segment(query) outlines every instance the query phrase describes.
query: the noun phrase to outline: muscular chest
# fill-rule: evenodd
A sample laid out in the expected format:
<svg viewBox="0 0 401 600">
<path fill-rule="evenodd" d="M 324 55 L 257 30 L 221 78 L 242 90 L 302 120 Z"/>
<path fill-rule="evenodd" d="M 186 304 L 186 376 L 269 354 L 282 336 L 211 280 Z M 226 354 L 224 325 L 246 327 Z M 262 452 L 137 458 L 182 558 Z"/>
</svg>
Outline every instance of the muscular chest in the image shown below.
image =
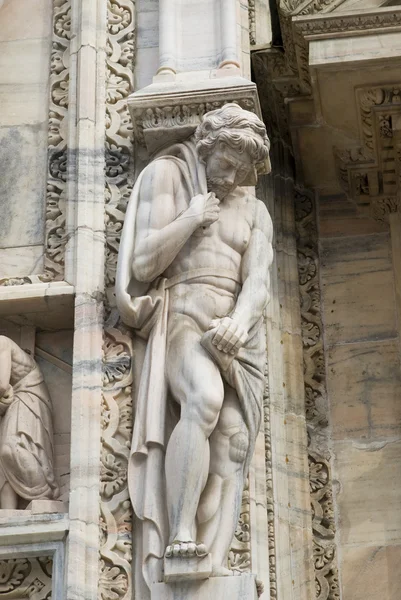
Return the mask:
<svg viewBox="0 0 401 600">
<path fill-rule="evenodd" d="M 247 205 L 243 206 L 233 205 L 225 205 L 222 203 L 220 209 L 220 213 L 218 221 L 205 231 L 205 235 L 215 239 L 231 248 L 242 255 L 249 243 L 251 232 L 251 225 L 252 217 Z"/>
</svg>

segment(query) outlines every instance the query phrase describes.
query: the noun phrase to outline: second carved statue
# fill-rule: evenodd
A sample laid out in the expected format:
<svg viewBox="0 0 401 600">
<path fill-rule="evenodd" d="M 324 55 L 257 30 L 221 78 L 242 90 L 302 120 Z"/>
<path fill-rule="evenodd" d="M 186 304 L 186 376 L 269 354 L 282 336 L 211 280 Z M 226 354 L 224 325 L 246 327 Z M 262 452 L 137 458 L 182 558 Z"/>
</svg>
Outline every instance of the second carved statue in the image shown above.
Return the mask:
<svg viewBox="0 0 401 600">
<path fill-rule="evenodd" d="M 233 103 L 206 114 L 192 137 L 165 150 L 144 169 L 135 185 L 127 211 L 120 248 L 116 290 L 118 307 L 123 320 L 144 343 L 144 356 L 135 399 L 135 419 L 129 468 L 129 489 L 135 515 L 135 576 L 138 598 L 148 598 L 152 584 L 162 580 L 163 556 L 165 567 L 164 579 L 231 576 L 227 558 L 240 513 L 242 492 L 260 425 L 266 353 L 263 314 L 269 298 L 269 270 L 272 260 L 272 223 L 265 205 L 254 197 L 247 187 L 256 184 L 258 166 L 268 161 L 269 145 L 264 124 L 256 115 Z M 187 574 L 185 565 L 192 556 L 194 565 Z"/>
<path fill-rule="evenodd" d="M 20 509 L 20 498 L 24 502 L 41 499 L 56 499 L 59 495 L 59 489 L 54 475 L 53 462 L 53 432 L 51 399 L 41 371 L 33 358 L 8 337 L 0 336 L 0 509 Z"/>
</svg>

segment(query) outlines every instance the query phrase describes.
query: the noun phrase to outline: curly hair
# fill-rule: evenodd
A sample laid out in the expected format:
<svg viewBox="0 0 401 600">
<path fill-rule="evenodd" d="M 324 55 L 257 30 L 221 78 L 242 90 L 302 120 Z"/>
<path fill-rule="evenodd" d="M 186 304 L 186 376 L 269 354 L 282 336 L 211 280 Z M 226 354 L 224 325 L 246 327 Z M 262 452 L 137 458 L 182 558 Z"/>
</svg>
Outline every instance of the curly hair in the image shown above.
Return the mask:
<svg viewBox="0 0 401 600">
<path fill-rule="evenodd" d="M 218 142 L 222 142 L 239 153 L 247 152 L 255 165 L 264 161 L 268 158 L 270 145 L 265 126 L 256 114 L 241 108 L 237 103 L 227 103 L 219 109 L 206 113 L 202 121 L 195 131 L 195 142 L 200 158 L 204 159 L 214 148 Z"/>
</svg>

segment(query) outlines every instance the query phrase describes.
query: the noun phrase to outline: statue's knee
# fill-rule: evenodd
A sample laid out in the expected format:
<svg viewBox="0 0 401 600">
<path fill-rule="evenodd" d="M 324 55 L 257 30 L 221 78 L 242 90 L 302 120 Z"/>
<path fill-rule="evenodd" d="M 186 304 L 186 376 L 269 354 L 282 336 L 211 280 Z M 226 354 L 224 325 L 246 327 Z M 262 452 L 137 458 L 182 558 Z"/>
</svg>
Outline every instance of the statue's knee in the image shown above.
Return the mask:
<svg viewBox="0 0 401 600">
<path fill-rule="evenodd" d="M 208 393 L 193 395 L 191 399 L 187 404 L 185 412 L 181 415 L 197 422 L 204 430 L 206 434 L 210 435 L 215 427 L 218 419 L 224 398 L 223 393 L 220 394 L 216 391 L 209 390 Z"/>
<path fill-rule="evenodd" d="M 242 463 L 245 461 L 247 454 L 249 446 L 249 440 L 248 435 L 242 431 L 238 431 L 230 436 L 229 456 L 231 460 L 235 462 Z"/>
<path fill-rule="evenodd" d="M 15 449 L 9 444 L 5 443 L 0 446 L 0 460 L 5 466 L 9 466 L 13 467 L 15 462 Z"/>
</svg>

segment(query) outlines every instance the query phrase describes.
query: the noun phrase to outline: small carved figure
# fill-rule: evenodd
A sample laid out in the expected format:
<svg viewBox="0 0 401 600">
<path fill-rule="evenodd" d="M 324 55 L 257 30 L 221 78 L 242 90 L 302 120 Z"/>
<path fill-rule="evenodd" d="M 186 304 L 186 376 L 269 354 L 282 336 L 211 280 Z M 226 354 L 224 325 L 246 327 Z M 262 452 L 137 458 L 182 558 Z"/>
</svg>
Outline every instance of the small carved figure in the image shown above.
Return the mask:
<svg viewBox="0 0 401 600">
<path fill-rule="evenodd" d="M 60 493 L 53 472 L 53 441 L 52 408 L 49 393 L 40 370 L 33 358 L 10 339 L 0 335 L 0 505 L 0 509 L 18 509 L 18 496 L 29 501 L 39 499 L 56 499 Z"/>
<path fill-rule="evenodd" d="M 272 261 L 272 223 L 266 207 L 245 188 L 256 183 L 258 166 L 268 161 L 269 143 L 264 125 L 257 116 L 232 103 L 205 115 L 194 136 L 185 142 L 171 146 L 144 169 L 134 188 L 126 215 L 120 248 L 116 290 L 118 307 L 123 320 L 146 342 L 146 350 L 139 386 L 129 469 L 129 488 L 135 514 L 142 532 L 135 532 L 143 547 L 137 551 L 137 586 L 141 570 L 147 586 L 160 579 L 161 559 L 211 555 L 213 576 L 232 575 L 227 563 L 228 553 L 239 517 L 242 493 L 260 424 L 266 350 L 263 313 L 269 298 L 269 268 Z"/>
</svg>

